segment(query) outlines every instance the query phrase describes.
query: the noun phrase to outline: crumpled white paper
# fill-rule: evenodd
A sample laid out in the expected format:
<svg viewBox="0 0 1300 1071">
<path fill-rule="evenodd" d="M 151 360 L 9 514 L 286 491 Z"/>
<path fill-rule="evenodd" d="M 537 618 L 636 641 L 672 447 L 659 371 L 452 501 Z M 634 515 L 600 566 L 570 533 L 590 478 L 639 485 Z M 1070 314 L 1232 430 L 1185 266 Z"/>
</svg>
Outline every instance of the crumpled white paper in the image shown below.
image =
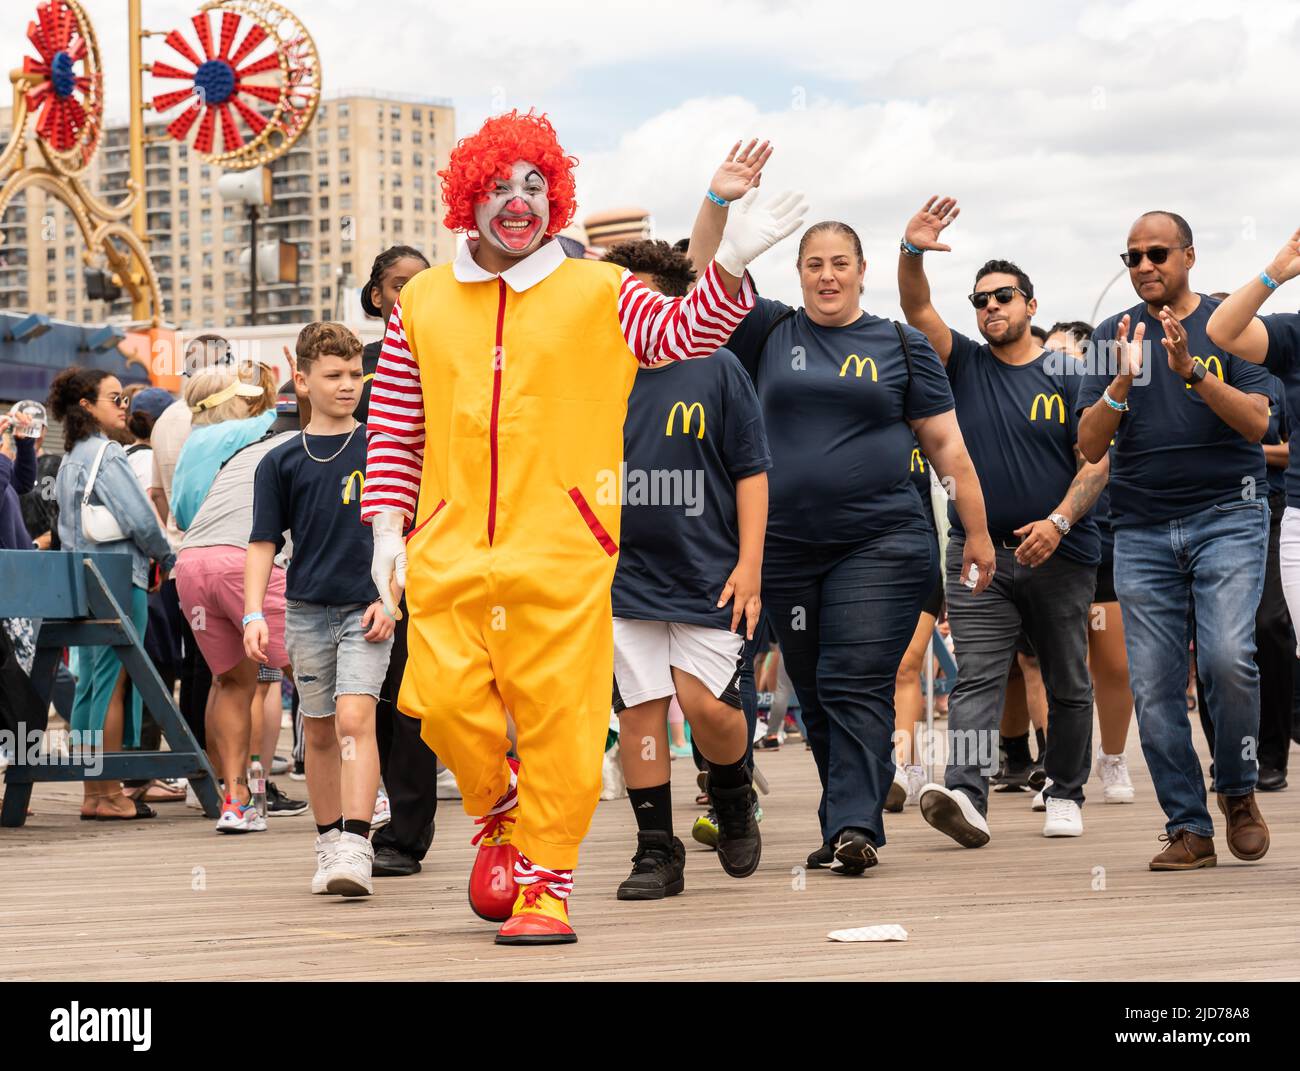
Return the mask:
<svg viewBox="0 0 1300 1071">
<path fill-rule="evenodd" d="M 843 942 L 867 942 L 908 941 L 908 933 L 902 926 L 893 924 L 860 927 L 831 931 L 827 936 L 829 940 Z"/>
</svg>

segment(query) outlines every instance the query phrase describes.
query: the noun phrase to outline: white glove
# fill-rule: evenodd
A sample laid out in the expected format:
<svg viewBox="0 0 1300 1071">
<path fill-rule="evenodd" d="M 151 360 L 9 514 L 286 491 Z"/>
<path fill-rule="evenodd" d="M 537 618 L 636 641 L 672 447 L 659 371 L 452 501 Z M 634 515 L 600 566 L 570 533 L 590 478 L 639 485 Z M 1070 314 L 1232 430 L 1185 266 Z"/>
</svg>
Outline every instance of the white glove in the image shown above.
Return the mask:
<svg viewBox="0 0 1300 1071">
<path fill-rule="evenodd" d="M 386 611 L 391 618 L 398 619 L 399 613 L 397 603 L 405 586 L 407 561 L 405 541 L 402 534 L 405 523 L 404 515 L 397 511 L 385 511 L 374 515 L 371 524 L 374 548 L 372 561 L 371 576 Z M 395 597 L 393 587 L 398 590 Z"/>
<path fill-rule="evenodd" d="M 802 194 L 791 192 L 782 193 L 768 206 L 757 206 L 755 199 L 758 191 L 753 189 L 731 206 L 720 243 L 714 258 L 719 267 L 738 278 L 742 276 L 747 266 L 760 255 L 798 229 L 802 224 L 807 205 Z"/>
</svg>

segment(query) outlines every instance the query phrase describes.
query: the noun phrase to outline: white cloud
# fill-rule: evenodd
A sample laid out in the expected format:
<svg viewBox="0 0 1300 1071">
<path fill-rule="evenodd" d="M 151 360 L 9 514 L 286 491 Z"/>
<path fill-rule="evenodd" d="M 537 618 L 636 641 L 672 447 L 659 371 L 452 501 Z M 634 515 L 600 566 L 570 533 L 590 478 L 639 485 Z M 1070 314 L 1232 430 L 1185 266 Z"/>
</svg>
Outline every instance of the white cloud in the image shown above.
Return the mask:
<svg viewBox="0 0 1300 1071">
<path fill-rule="evenodd" d="M 1280 0 L 1226 6 L 1219 0 L 1097 0 L 1081 5 L 1009 1 L 976 5 L 940 0 L 924 5 L 721 0 L 702 14 L 698 0 L 658 0 L 650 15 L 644 7 L 552 0 L 525 8 L 389 0 L 380 8 L 358 8 L 353 0 L 284 0 L 305 20 L 322 52 L 327 92 L 352 87 L 452 97 L 462 133 L 499 105 L 549 108 L 581 164 L 579 190 L 584 211 L 635 203 L 653 211 L 662 237 L 685 235 L 712 170 L 732 139 L 757 133 L 778 146 L 763 189 L 801 188 L 809 195 L 812 218 L 842 218 L 860 229 L 870 262 L 866 300 L 874 312 L 895 312 L 894 260 L 903 223 L 929 193 L 948 192 L 962 199 L 963 217 L 950 232 L 954 254 L 929 258 L 938 301 L 957 326 L 974 326 L 964 299 L 977 264 L 991 256 L 1010 256 L 1031 272 L 1041 296 L 1040 320 L 1084 317 L 1117 268 L 1127 226 L 1143 210 L 1165 206 L 1186 214 L 1197 232 L 1200 288 L 1232 287 L 1255 272 L 1300 222 L 1294 147 L 1294 108 L 1300 96 L 1300 4 Z M 87 0 L 103 44 L 111 115 L 126 114 L 124 5 L 117 0 Z M 766 292 L 796 300 L 792 242 L 759 264 Z M 145 10 L 151 30 L 187 24 L 199 0 L 150 0 Z M 10 41 L 11 66 L 27 48 L 22 36 L 32 5 L 6 4 L 0 14 L 0 40 Z M 1133 300 L 1123 280 L 1102 305 L 1107 313 Z M 145 57 L 161 58 L 162 42 L 150 40 Z"/>
</svg>

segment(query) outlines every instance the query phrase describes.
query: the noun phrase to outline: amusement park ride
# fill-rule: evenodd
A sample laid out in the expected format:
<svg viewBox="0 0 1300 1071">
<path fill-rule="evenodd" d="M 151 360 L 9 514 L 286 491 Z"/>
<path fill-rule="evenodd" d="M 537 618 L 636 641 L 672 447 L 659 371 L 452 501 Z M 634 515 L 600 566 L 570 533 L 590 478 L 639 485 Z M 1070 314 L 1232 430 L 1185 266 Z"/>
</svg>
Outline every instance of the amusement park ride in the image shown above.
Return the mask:
<svg viewBox="0 0 1300 1071">
<path fill-rule="evenodd" d="M 100 199 L 89 187 L 85 177 L 101 142 L 104 111 L 103 69 L 96 35 L 82 4 L 73 0 L 49 0 L 39 4 L 26 35 L 36 55 L 25 55 L 21 69 L 12 71 L 13 117 L 11 140 L 0 152 L 0 216 L 19 193 L 33 187 L 46 191 L 69 209 L 84 241 L 86 266 L 106 268 L 108 282 L 131 296 L 134 329 L 154 338 L 164 322 L 162 301 L 145 234 L 145 145 L 152 141 L 173 139 L 189 146 L 203 161 L 231 172 L 267 165 L 291 148 L 311 122 L 321 97 L 321 66 L 312 37 L 292 12 L 269 0 L 213 0 L 203 5 L 185 30 L 153 31 L 141 29 L 141 0 L 127 0 L 130 49 L 129 180 L 119 200 Z M 145 134 L 145 115 L 149 110 L 161 116 L 175 112 L 163 135 Z M 162 38 L 167 56 L 146 64 L 141 56 L 146 38 Z M 147 73 L 160 85 L 151 100 L 145 101 L 143 76 Z"/>
</svg>

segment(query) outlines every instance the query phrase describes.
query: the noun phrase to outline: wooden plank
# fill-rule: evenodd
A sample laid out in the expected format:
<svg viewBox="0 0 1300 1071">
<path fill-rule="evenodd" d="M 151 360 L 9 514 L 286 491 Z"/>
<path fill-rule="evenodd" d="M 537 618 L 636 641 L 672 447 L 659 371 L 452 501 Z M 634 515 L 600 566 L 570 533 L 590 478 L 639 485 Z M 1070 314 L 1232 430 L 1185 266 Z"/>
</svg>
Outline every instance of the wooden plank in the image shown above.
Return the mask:
<svg viewBox="0 0 1300 1071">
<path fill-rule="evenodd" d="M 240 979 L 253 963 L 269 979 L 930 979 L 1300 979 L 1300 839 L 1295 836 L 1300 800 L 1297 790 L 1259 797 L 1274 838 L 1269 856 L 1255 865 L 1230 857 L 1219 833 L 1219 867 L 1186 874 L 1157 874 L 1146 869 L 1164 827 L 1133 732 L 1128 754 L 1139 796 L 1132 806 L 1102 806 L 1100 783 L 1091 780 L 1082 839 L 1045 840 L 1028 794 L 992 796 L 992 843 L 977 851 L 962 850 L 928 827 L 914 808 L 886 818 L 888 839 L 879 868 L 856 880 L 801 869 L 816 841 L 817 782 L 809 754 L 798 743 L 758 757 L 774 792 L 764 799 L 764 858 L 758 874 L 742 882 L 725 877 L 712 854 L 687 839 L 695 816 L 693 767 L 677 761 L 676 826 L 689 847 L 685 894 L 659 903 L 621 903 L 613 898 L 633 850 L 632 818 L 626 799 L 601 803 L 585 848 L 571 905 L 580 943 L 563 948 L 511 949 L 492 945 L 493 927 L 474 918 L 464 900 L 473 826 L 456 801 L 441 801 L 435 841 L 422 874 L 378 880 L 375 897 L 354 901 L 311 895 L 312 817 L 273 818 L 267 833 L 220 837 L 210 821 L 178 804 L 157 805 L 159 820 L 124 824 L 77 821 L 78 787 L 40 783 L 26 828 L 0 831 L 0 979 Z M 908 943 L 838 945 L 825 940 L 831 929 L 888 921 L 910 932 Z M 305 785 L 277 778 L 291 795 L 305 795 Z M 57 901 L 61 921 L 52 927 L 49 906 Z"/>
</svg>

